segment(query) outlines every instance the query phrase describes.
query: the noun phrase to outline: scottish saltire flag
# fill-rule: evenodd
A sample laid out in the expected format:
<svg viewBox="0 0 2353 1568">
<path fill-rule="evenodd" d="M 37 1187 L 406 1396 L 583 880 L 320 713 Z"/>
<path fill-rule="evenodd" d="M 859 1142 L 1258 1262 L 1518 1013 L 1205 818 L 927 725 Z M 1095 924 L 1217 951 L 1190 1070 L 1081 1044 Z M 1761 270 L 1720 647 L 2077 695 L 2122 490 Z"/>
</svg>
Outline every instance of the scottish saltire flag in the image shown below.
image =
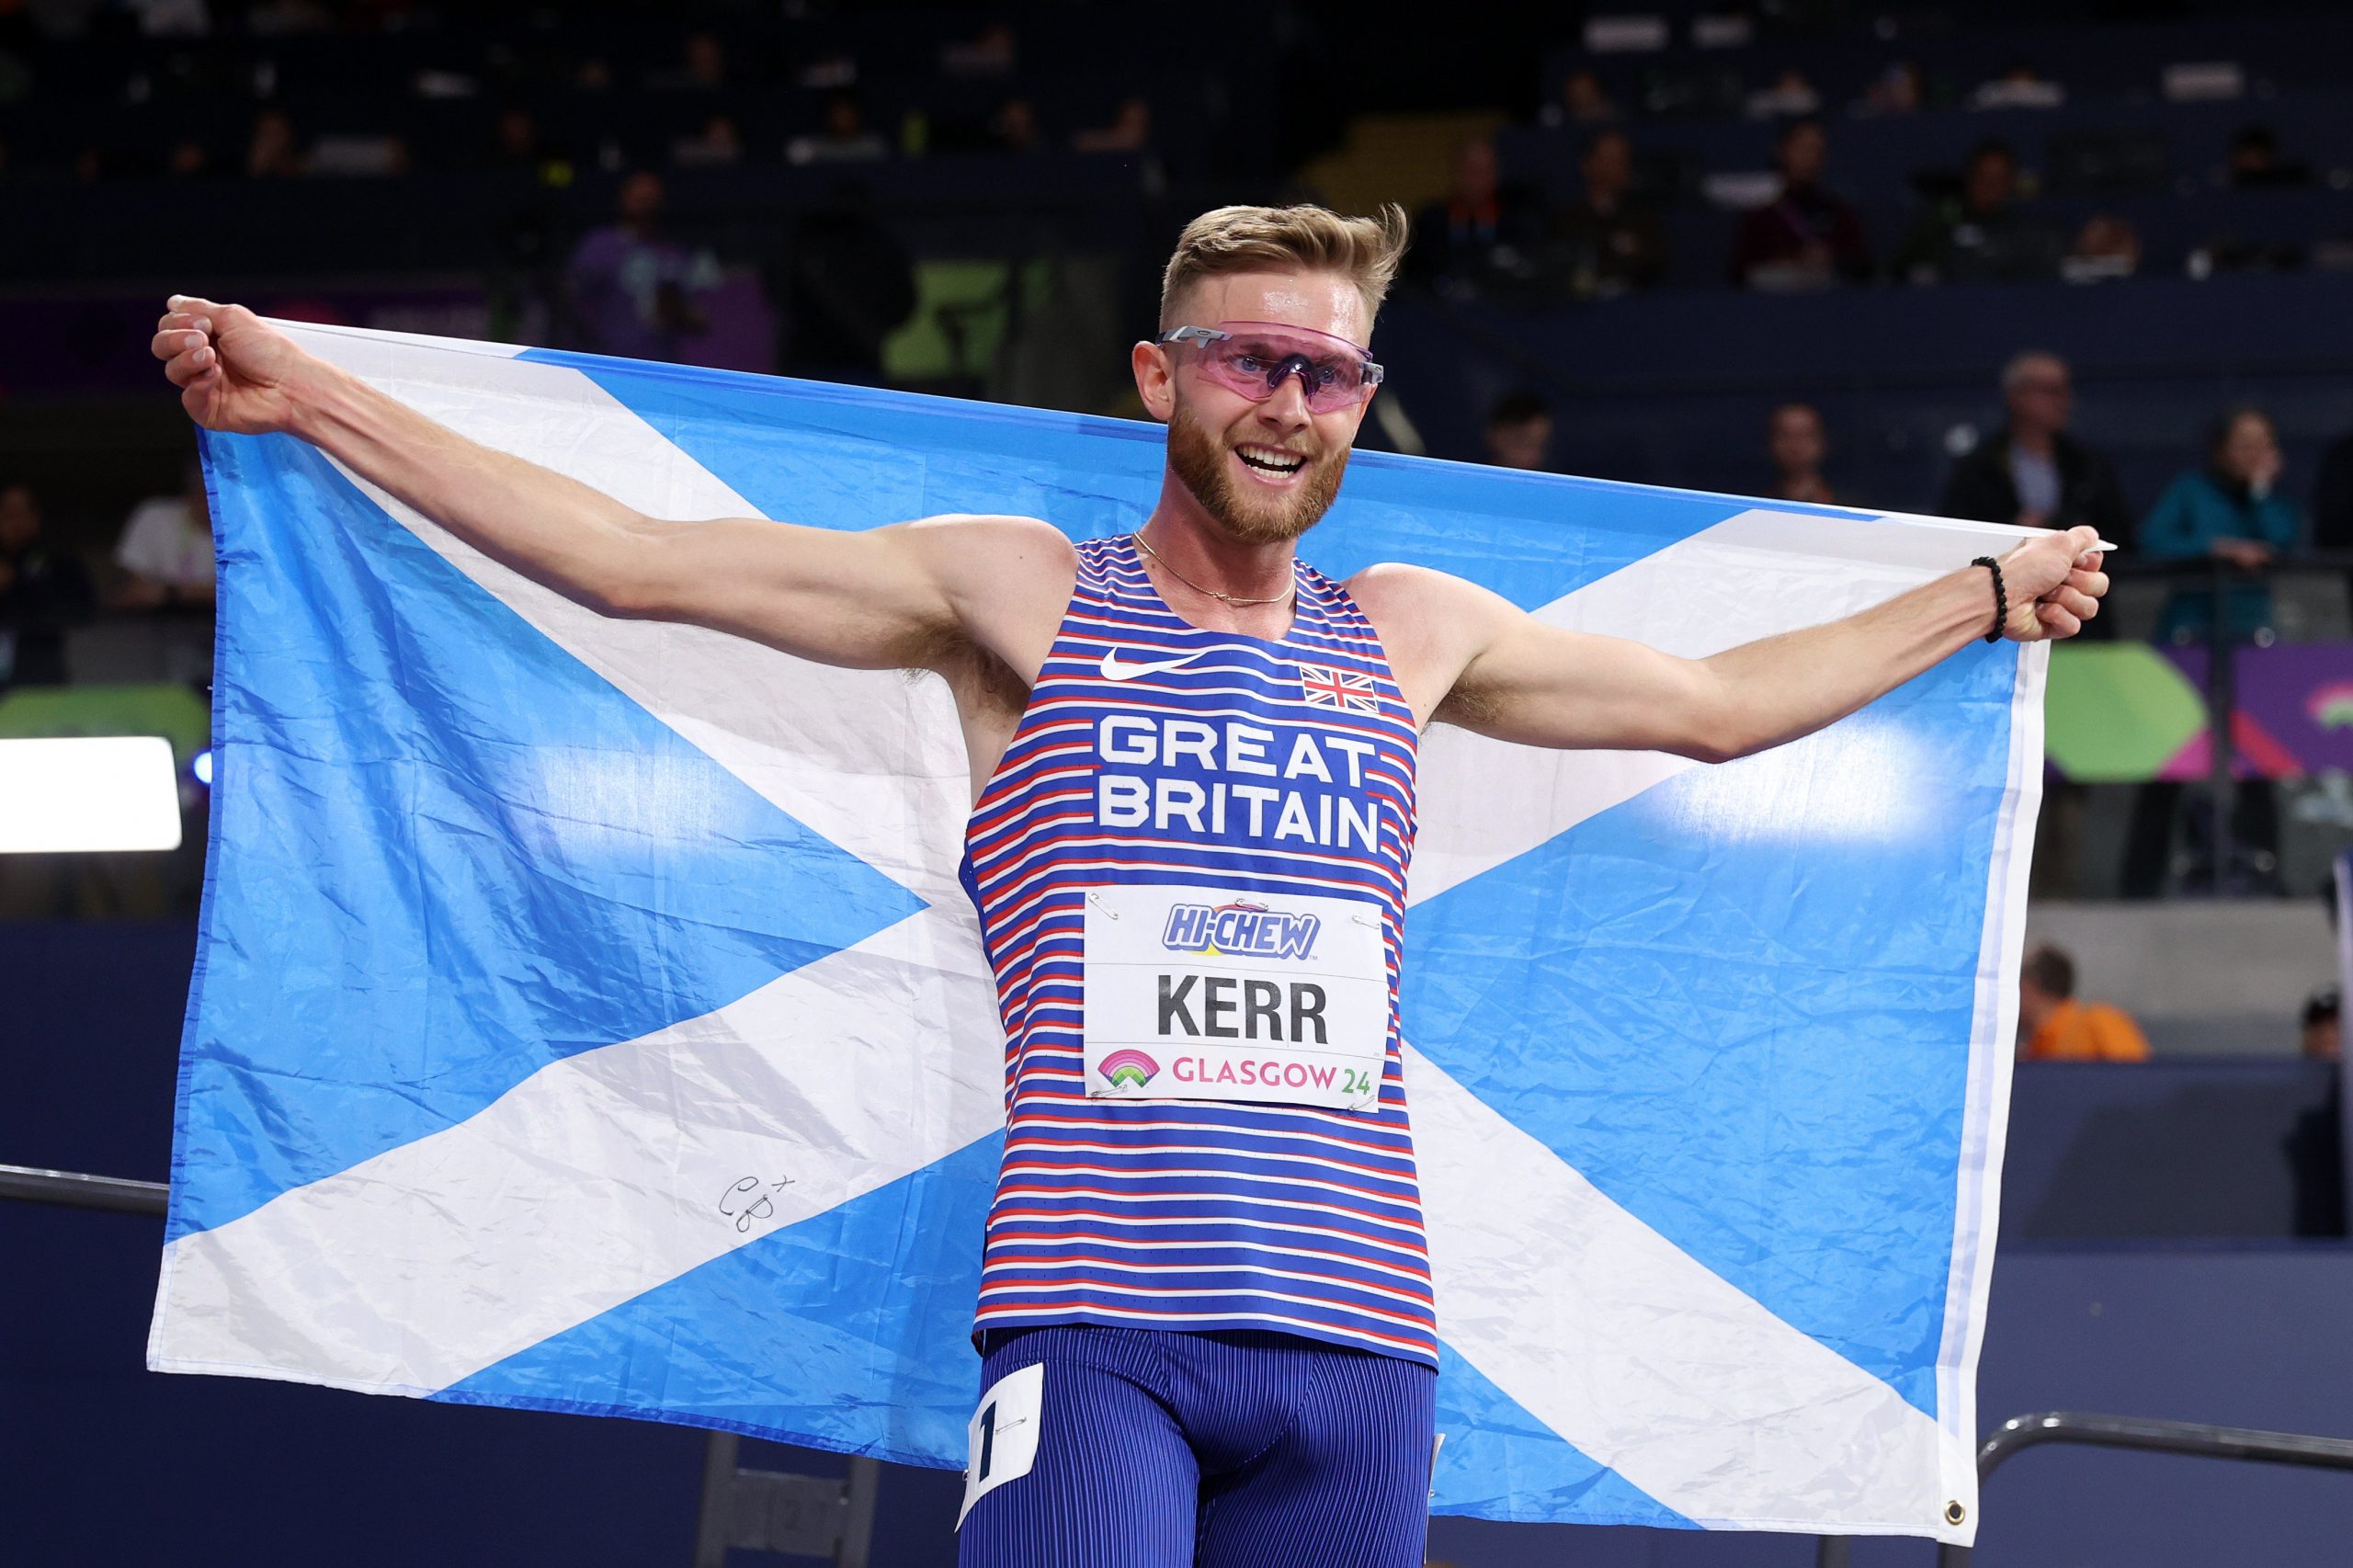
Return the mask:
<svg viewBox="0 0 2353 1568">
<path fill-rule="evenodd" d="M 186 1031 L 169 1227 L 150 1364 L 435 1398 L 670 1419 L 930 1466 L 961 1466 L 978 1368 L 966 1335 L 1002 1125 L 1002 1040 L 972 915 L 953 875 L 969 785 L 949 695 L 929 677 L 826 669 L 704 630 L 604 619 L 519 577 L 291 438 L 208 438 L 222 585 L 211 879 Z M 1436 1507 L 1495 1518 L 1970 1537 L 1974 1528 L 1972 1375 L 1988 1282 L 2030 824 L 2039 795 L 2042 649 L 1977 645 L 1816 738 L 1721 767 L 1653 755 L 1538 753 L 1437 729 L 1425 755 L 1404 1015 L 1444 1347 Z M 1123 422 L 421 338 L 297 327 L 301 341 L 453 427 L 668 517 L 763 516 L 850 529 L 958 510 L 1033 513 L 1082 538 L 1140 526 L 1161 483 L 1162 433 Z M 1336 576 L 1384 558 L 1427 563 L 1483 583 L 1545 619 L 1699 654 L 1855 610 L 2002 545 L 2002 530 L 1364 455 L 1306 552 Z"/>
</svg>

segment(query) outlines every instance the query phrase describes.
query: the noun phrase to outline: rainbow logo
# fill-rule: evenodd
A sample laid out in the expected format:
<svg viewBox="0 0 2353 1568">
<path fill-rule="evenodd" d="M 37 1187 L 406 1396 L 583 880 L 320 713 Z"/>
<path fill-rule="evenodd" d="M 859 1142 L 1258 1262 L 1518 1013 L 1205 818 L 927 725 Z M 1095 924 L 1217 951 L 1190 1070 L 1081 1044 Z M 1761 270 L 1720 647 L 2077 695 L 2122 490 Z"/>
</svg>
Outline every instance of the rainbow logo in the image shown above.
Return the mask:
<svg viewBox="0 0 2353 1568">
<path fill-rule="evenodd" d="M 1143 1051 L 1131 1048 L 1123 1048 L 1108 1054 L 1098 1064 L 1098 1071 L 1113 1086 L 1144 1087 L 1158 1072 L 1158 1063 Z"/>
<path fill-rule="evenodd" d="M 2307 711 L 2315 723 L 2325 731 L 2353 726 L 2353 682 L 2337 681 L 2322 685 L 2308 696 L 2306 703 Z"/>
</svg>

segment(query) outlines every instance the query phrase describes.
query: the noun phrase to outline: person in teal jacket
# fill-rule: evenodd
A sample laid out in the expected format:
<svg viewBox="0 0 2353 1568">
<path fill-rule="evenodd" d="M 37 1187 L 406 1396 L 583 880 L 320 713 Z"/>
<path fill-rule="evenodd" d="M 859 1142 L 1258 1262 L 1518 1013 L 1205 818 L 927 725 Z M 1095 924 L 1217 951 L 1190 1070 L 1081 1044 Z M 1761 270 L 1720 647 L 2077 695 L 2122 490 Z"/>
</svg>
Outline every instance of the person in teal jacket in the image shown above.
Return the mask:
<svg viewBox="0 0 2353 1568">
<path fill-rule="evenodd" d="M 2282 458 L 2271 420 L 2258 409 L 2242 408 L 2230 413 L 2217 427 L 2207 469 L 2184 472 L 2173 481 L 2143 523 L 2137 543 L 2150 557 L 2174 559 L 2219 557 L 2247 573 L 2258 572 L 2300 540 L 2301 519 L 2295 506 L 2276 489 Z M 2159 621 L 2159 641 L 2204 642 L 2211 636 L 2213 608 L 2211 589 L 2183 587 L 2169 596 Z M 2272 608 L 2268 584 L 2259 580 L 2233 585 L 2226 603 L 2234 637 L 2244 642 L 2270 628 Z"/>
</svg>

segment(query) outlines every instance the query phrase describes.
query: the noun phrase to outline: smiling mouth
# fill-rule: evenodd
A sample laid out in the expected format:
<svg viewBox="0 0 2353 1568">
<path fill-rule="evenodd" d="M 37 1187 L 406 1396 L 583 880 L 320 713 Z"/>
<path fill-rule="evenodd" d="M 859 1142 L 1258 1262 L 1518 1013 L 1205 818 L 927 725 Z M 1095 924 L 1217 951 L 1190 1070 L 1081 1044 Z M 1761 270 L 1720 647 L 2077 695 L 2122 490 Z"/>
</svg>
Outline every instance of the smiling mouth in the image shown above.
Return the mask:
<svg viewBox="0 0 2353 1568">
<path fill-rule="evenodd" d="M 1303 455 L 1263 448 L 1236 448 L 1233 453 L 1244 464 L 1257 473 L 1272 478 L 1286 478 L 1298 474 L 1306 467 L 1307 460 Z"/>
</svg>

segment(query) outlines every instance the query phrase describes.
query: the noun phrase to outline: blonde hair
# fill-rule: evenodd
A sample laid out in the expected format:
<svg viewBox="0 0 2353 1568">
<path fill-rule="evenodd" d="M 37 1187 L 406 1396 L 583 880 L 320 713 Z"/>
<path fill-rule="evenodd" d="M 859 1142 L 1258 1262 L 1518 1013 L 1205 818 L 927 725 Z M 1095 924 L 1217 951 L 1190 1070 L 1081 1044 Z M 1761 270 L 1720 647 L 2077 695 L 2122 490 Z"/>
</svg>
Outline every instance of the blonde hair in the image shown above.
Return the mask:
<svg viewBox="0 0 2353 1568">
<path fill-rule="evenodd" d="M 1201 279 L 1217 275 L 1279 268 L 1333 272 L 1349 278 L 1364 300 L 1370 326 L 1393 281 L 1410 238 L 1410 222 L 1403 208 L 1392 203 L 1370 218 L 1351 218 L 1311 203 L 1281 207 L 1230 206 L 1205 212 L 1189 222 L 1181 233 L 1165 271 L 1161 307 L 1163 329 L 1177 325 L 1169 313 L 1187 289 Z"/>
</svg>

